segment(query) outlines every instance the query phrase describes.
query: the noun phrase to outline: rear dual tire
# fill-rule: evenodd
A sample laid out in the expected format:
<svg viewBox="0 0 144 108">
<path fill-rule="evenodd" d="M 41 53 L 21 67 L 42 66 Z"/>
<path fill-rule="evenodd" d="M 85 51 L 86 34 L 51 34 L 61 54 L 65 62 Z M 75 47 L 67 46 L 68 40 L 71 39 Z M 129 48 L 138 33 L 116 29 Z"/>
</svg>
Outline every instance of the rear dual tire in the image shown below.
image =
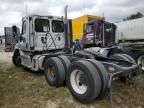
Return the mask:
<svg viewBox="0 0 144 108">
<path fill-rule="evenodd" d="M 65 82 L 66 81 L 68 89 L 70 91 L 74 98 L 83 103 L 88 103 L 99 97 L 105 96 L 104 95 L 107 89 L 108 78 L 108 74 L 106 70 L 103 65 L 99 62 L 95 60 L 90 59 L 86 60 L 81 60 L 70 63 L 69 59 L 65 56 L 60 56 L 58 57 L 52 57 L 47 59 L 44 64 L 44 71 L 46 79 L 49 85 L 57 87 L 63 86 L 63 85 Z M 51 72 L 50 68 L 54 70 Z"/>
<path fill-rule="evenodd" d="M 65 84 L 66 76 L 66 71 L 67 71 L 70 64 L 70 63 L 69 59 L 65 56 L 60 56 L 58 57 L 53 57 L 46 59 L 45 63 L 44 64 L 44 72 L 46 80 L 47 81 L 49 85 L 57 87 L 63 86 Z"/>
<path fill-rule="evenodd" d="M 64 65 L 63 67 L 61 60 L 56 57 L 52 57 L 48 59 L 47 59 L 44 64 L 44 72 L 46 80 L 47 81 L 49 85 L 53 86 L 58 87 L 62 86 L 65 80 L 65 74 Z"/>
<path fill-rule="evenodd" d="M 100 98 L 104 97 L 107 91 L 108 81 L 109 81 L 109 77 L 108 73 L 106 69 L 102 63 L 98 61 L 93 59 L 89 59 L 88 61 L 93 64 L 96 69 L 97 69 L 101 79 L 101 90 L 98 96 L 98 98 Z"/>
<path fill-rule="evenodd" d="M 101 74 L 102 70 L 99 68 L 105 69 L 102 66 L 104 65 L 100 64 L 99 64 L 93 60 L 82 60 L 74 62 L 69 66 L 69 68 L 67 72 L 67 85 L 70 91 L 74 98 L 83 103 L 88 103 L 92 101 L 96 98 L 102 96 L 106 91 L 108 78 L 108 74 L 102 73 Z M 103 71 L 107 72 L 105 70 Z M 101 66 L 99 65 L 103 65 Z"/>
</svg>

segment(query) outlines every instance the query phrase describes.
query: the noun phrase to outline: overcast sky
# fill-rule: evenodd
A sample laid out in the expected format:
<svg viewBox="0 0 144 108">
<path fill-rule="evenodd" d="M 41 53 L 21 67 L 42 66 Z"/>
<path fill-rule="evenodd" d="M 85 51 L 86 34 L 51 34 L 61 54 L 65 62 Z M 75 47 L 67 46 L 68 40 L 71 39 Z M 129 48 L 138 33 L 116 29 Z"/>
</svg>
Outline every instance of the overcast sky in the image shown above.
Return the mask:
<svg viewBox="0 0 144 108">
<path fill-rule="evenodd" d="M 64 6 L 67 4 L 69 6 L 68 13 L 68 17 L 71 18 L 75 18 L 77 17 L 85 14 L 98 15 L 102 16 L 104 13 L 104 15 L 106 18 L 106 20 L 113 21 L 119 21 L 123 19 L 125 17 L 133 13 L 135 13 L 139 11 L 143 13 L 144 13 L 144 8 L 143 3 L 144 5 L 144 0 L 0 0 L 0 34 L 3 34 L 4 28 L 6 26 L 16 25 L 21 26 L 21 22 L 22 16 L 25 16 L 26 14 L 26 3 L 27 5 L 27 13 L 30 14 L 50 15 L 60 16 L 64 16 Z"/>
</svg>

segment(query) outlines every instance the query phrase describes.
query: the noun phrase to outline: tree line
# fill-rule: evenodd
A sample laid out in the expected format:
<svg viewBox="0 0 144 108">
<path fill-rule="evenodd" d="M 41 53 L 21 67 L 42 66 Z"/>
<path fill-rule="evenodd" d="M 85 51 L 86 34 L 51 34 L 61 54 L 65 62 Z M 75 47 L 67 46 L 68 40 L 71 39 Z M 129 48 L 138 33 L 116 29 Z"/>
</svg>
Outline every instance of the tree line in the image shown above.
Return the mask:
<svg viewBox="0 0 144 108">
<path fill-rule="evenodd" d="M 144 17 L 144 15 L 140 12 L 136 12 L 138 13 L 132 14 L 129 16 L 125 18 L 123 18 L 123 21 L 134 19 L 135 19 L 139 18 Z"/>
</svg>

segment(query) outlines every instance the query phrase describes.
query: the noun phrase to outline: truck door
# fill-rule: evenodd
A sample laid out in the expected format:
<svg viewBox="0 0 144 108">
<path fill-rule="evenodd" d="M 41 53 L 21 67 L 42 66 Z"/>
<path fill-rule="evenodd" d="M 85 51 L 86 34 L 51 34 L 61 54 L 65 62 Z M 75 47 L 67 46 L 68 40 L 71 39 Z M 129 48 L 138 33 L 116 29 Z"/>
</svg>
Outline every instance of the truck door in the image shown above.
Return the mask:
<svg viewBox="0 0 144 108">
<path fill-rule="evenodd" d="M 21 46 L 20 44 L 21 47 L 21 50 L 25 51 L 29 51 L 29 22 L 27 18 L 23 20 L 22 26 L 22 30 L 20 42 Z"/>
<path fill-rule="evenodd" d="M 51 21 L 51 29 L 52 27 L 51 32 L 50 30 L 53 39 L 50 40 L 52 41 L 48 43 L 48 47 L 53 48 L 59 49 L 63 49 L 65 45 L 64 29 L 64 22 L 61 20 L 56 20 L 58 19 L 54 20 L 56 19 L 52 20 Z M 53 41 L 55 42 L 52 42 Z"/>
<path fill-rule="evenodd" d="M 89 47 L 94 46 L 95 38 L 95 28 L 94 23 L 88 23 L 90 24 L 86 24 L 86 27 L 84 31 L 84 35 L 82 41 L 82 42 L 84 46 L 85 47 Z"/>
</svg>

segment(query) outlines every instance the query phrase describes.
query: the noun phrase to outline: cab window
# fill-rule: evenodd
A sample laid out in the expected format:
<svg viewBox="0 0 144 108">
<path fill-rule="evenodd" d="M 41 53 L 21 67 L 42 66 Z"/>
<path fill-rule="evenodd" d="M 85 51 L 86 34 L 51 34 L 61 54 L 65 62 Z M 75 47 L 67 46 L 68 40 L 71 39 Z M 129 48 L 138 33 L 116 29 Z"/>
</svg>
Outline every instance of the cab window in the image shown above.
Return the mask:
<svg viewBox="0 0 144 108">
<path fill-rule="evenodd" d="M 53 20 L 52 23 L 52 31 L 55 32 L 61 33 L 64 32 L 64 25 L 63 21 Z"/>
<path fill-rule="evenodd" d="M 22 27 L 22 34 L 25 34 L 26 32 L 26 21 L 24 21 Z"/>
<path fill-rule="evenodd" d="M 47 19 L 36 19 L 35 22 L 35 31 L 38 32 L 49 32 L 50 30 L 49 24 L 49 20 Z"/>
<path fill-rule="evenodd" d="M 86 28 L 86 31 L 87 33 L 95 31 L 94 30 L 94 24 L 88 24 Z"/>
<path fill-rule="evenodd" d="M 113 27 L 112 24 L 108 23 L 105 23 L 104 27 L 105 31 L 106 32 L 112 32 L 113 31 Z"/>
</svg>

